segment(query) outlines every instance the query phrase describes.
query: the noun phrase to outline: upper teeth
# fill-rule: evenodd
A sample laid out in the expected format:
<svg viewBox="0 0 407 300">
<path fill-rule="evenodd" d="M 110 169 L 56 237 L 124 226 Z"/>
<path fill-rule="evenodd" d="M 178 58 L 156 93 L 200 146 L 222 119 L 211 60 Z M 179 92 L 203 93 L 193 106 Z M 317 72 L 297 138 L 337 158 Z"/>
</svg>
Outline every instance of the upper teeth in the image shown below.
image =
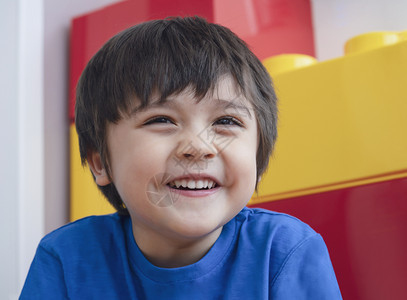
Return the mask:
<svg viewBox="0 0 407 300">
<path fill-rule="evenodd" d="M 189 180 L 183 179 L 181 180 L 176 180 L 169 183 L 170 186 L 173 187 L 180 188 L 180 187 L 192 189 L 196 189 L 209 188 L 209 189 L 215 186 L 215 182 L 211 180 L 207 179 L 201 180 Z"/>
</svg>

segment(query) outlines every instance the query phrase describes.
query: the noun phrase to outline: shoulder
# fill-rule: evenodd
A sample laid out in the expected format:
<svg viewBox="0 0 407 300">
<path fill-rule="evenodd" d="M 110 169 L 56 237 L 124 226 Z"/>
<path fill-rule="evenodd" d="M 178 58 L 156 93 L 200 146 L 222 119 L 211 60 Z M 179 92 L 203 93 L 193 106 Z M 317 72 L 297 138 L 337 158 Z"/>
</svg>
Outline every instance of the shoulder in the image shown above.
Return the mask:
<svg viewBox="0 0 407 300">
<path fill-rule="evenodd" d="M 57 229 L 46 235 L 41 241 L 39 247 L 44 248 L 50 251 L 55 250 L 69 249 L 73 247 L 79 248 L 83 245 L 88 247 L 101 242 L 119 238 L 124 237 L 124 225 L 128 217 L 120 216 L 116 212 L 116 214 L 97 216 L 91 216 L 72 222 Z"/>
<path fill-rule="evenodd" d="M 308 240 L 316 238 L 319 236 L 311 227 L 295 217 L 285 214 L 258 208 L 245 208 L 236 216 L 237 228 L 239 228 L 238 234 L 240 242 L 240 247 L 254 249 L 264 263 L 268 263 L 271 278 L 275 276 L 283 266 L 288 258 L 302 245 L 307 244 Z"/>
<path fill-rule="evenodd" d="M 239 237 L 251 244 L 271 252 L 271 254 L 274 258 L 279 257 L 282 259 L 292 251 L 296 247 L 310 238 L 318 235 L 310 226 L 298 219 L 292 216 L 259 208 L 245 208 L 235 217 L 239 234 Z"/>
<path fill-rule="evenodd" d="M 269 234 L 273 234 L 273 238 L 289 235 L 294 239 L 302 239 L 317 234 L 310 226 L 298 219 L 290 215 L 267 210 L 259 208 L 245 208 L 236 216 L 236 220 L 243 230 L 248 230 L 252 233 L 257 233 L 261 235 Z"/>
<path fill-rule="evenodd" d="M 251 255 L 258 255 L 261 262 L 257 268 L 267 264 L 268 269 L 264 274 L 269 276 L 271 291 L 271 295 L 276 299 L 304 299 L 305 295 L 315 295 L 315 299 L 341 299 L 340 293 L 327 248 L 321 236 L 308 225 L 295 217 L 285 214 L 257 208 L 245 208 L 236 216 L 236 220 L 240 227 L 239 239 L 245 241 L 242 247 L 250 249 Z"/>
</svg>

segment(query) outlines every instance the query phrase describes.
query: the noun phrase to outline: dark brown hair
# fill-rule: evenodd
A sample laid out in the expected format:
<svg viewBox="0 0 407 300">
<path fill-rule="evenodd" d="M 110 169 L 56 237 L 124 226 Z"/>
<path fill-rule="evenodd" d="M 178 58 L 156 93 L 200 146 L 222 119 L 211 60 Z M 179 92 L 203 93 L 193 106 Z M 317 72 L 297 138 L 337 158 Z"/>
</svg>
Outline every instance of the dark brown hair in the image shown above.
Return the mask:
<svg viewBox="0 0 407 300">
<path fill-rule="evenodd" d="M 110 177 L 109 154 L 106 138 L 106 127 L 108 122 L 117 123 L 133 106 L 135 97 L 141 101 L 141 107 L 147 106 L 153 93 L 158 93 L 162 102 L 170 95 L 178 93 L 191 86 L 198 100 L 213 90 L 222 75 L 232 75 L 240 91 L 252 102 L 259 129 L 259 144 L 257 152 L 257 179 L 261 176 L 267 167 L 277 135 L 277 101 L 270 77 L 262 64 L 248 48 L 244 42 L 228 29 L 220 25 L 209 23 L 201 17 L 177 17 L 142 23 L 127 29 L 111 38 L 91 59 L 83 72 L 77 85 L 75 119 L 79 142 L 82 164 L 86 164 L 88 151 L 95 151 L 100 153 L 102 161 Z M 113 183 L 106 186 L 99 186 L 102 192 L 119 213 L 128 213 Z"/>
</svg>

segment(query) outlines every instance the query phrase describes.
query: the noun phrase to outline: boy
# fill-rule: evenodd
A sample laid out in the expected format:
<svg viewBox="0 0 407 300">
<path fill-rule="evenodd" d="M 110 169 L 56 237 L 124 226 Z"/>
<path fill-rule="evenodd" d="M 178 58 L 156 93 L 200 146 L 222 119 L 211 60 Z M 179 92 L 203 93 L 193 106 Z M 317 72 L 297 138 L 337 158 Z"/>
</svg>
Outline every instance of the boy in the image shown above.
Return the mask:
<svg viewBox="0 0 407 300">
<path fill-rule="evenodd" d="M 76 119 L 82 162 L 91 168 L 96 183 L 118 213 L 113 215 L 88 217 L 56 230 L 41 241 L 21 295 L 21 299 L 341 299 L 340 293 L 326 247 L 321 237 L 305 224 L 290 216 L 259 209 L 245 208 L 268 162 L 276 137 L 277 108 L 275 95 L 269 76 L 260 62 L 239 38 L 222 26 L 210 24 L 199 17 L 151 21 L 127 29 L 109 40 L 89 62 L 80 79 L 77 90 Z"/>
</svg>

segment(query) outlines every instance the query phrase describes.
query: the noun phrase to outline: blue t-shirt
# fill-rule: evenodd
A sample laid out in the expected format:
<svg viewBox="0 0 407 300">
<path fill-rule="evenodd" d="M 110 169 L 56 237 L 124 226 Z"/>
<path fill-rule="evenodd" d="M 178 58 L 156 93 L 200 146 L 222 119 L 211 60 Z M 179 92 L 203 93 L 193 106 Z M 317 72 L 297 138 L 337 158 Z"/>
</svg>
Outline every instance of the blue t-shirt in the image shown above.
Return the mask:
<svg viewBox="0 0 407 300">
<path fill-rule="evenodd" d="M 67 225 L 47 235 L 40 243 L 21 294 L 21 299 L 171 299 L 191 299 L 313 299 L 342 299 L 326 246 L 321 236 L 296 218 L 287 215 L 260 209 L 252 209 L 244 208 L 238 215 L 225 225 L 218 239 L 205 256 L 194 264 L 178 268 L 160 268 L 153 265 L 144 257 L 134 240 L 130 218 L 117 215 L 96 216 L 88 217 Z"/>
</svg>

